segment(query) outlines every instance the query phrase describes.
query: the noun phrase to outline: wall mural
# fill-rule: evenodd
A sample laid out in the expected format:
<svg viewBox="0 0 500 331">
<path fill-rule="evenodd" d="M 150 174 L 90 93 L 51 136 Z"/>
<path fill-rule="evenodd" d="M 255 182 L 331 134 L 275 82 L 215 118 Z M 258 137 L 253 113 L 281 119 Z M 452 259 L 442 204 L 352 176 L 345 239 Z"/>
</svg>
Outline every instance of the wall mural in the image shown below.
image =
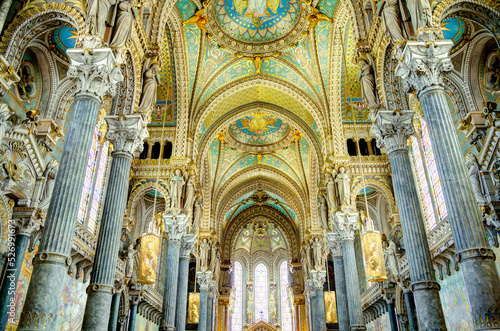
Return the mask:
<svg viewBox="0 0 500 331">
<path fill-rule="evenodd" d="M 367 324 L 366 326 L 368 331 L 384 331 L 389 330 L 391 329 L 390 324 L 389 315 L 388 313 L 384 313 L 376 319 L 368 323 Z"/>
<path fill-rule="evenodd" d="M 458 331 L 473 330 L 473 324 L 470 312 L 470 308 L 464 283 L 461 272 L 456 272 L 452 270 L 451 276 L 447 276 L 442 280 L 437 280 L 441 287 L 440 296 L 447 327 L 448 331 Z"/>
<path fill-rule="evenodd" d="M 135 330 L 138 331 L 157 331 L 159 330 L 159 326 L 148 320 L 144 317 L 139 314 L 138 313 L 136 321 L 136 325 Z"/>
</svg>

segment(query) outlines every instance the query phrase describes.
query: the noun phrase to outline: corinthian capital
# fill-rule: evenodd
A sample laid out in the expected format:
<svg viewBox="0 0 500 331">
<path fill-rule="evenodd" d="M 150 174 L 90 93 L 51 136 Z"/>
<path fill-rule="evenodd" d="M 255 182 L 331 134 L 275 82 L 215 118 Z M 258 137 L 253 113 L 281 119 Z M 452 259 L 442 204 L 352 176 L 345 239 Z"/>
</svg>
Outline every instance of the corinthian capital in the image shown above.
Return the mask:
<svg viewBox="0 0 500 331">
<path fill-rule="evenodd" d="M 389 155 L 396 150 L 407 149 L 407 140 L 415 131 L 413 125 L 414 110 L 397 110 L 395 111 L 379 110 L 376 115 L 370 132 L 377 137 L 377 145 L 381 147 L 385 146 Z"/>
<path fill-rule="evenodd" d="M 326 239 L 328 244 L 328 248 L 329 248 L 331 252 L 333 257 L 342 257 L 342 251 L 341 240 L 340 236 L 336 233 L 330 232 L 331 233 L 326 233 Z"/>
<path fill-rule="evenodd" d="M 355 232 L 358 227 L 358 221 L 359 213 L 351 213 L 337 212 L 335 216 L 336 220 L 336 227 L 342 241 L 349 241 L 354 240 Z"/>
<path fill-rule="evenodd" d="M 408 40 L 396 69 L 395 74 L 403 79 L 408 89 L 412 87 L 419 93 L 429 87 L 438 86 L 443 86 L 443 82 L 442 73 L 453 70 L 453 65 L 449 53 L 454 43 L 450 40 L 418 40 L 412 41 Z"/>
<path fill-rule="evenodd" d="M 176 209 L 169 209 L 163 217 L 164 222 L 165 230 L 168 234 L 168 241 L 181 241 L 183 236 L 187 233 L 189 225 L 187 214 L 183 213 Z"/>
<path fill-rule="evenodd" d="M 195 243 L 196 237 L 194 234 L 187 234 L 182 237 L 182 239 L 180 253 L 180 257 L 182 257 L 189 258 L 192 251 Z"/>
<path fill-rule="evenodd" d="M 212 284 L 213 275 L 212 271 L 206 271 L 197 272 L 197 274 L 196 278 L 198 283 L 200 287 L 200 291 L 209 291 Z"/>
<path fill-rule="evenodd" d="M 116 84 L 124 79 L 120 69 L 110 48 L 102 48 L 100 44 L 95 42 L 84 42 L 81 48 L 67 49 L 66 54 L 70 60 L 70 64 L 67 76 L 76 82 L 76 95 L 86 95 L 102 101 L 103 97 L 108 95 L 111 96 L 115 93 Z"/>
<path fill-rule="evenodd" d="M 108 127 L 108 131 L 106 134 L 106 138 L 113 144 L 115 152 L 126 152 L 133 155 L 136 152 L 142 152 L 143 146 L 143 140 L 149 136 L 146 126 L 141 115 L 121 115 L 117 116 L 106 116 L 106 120 Z"/>
<path fill-rule="evenodd" d="M 310 271 L 310 275 L 308 281 L 307 279 L 307 284 L 310 289 L 323 289 L 324 284 L 326 279 L 326 271 L 322 266 L 321 268 L 317 268 Z"/>
</svg>

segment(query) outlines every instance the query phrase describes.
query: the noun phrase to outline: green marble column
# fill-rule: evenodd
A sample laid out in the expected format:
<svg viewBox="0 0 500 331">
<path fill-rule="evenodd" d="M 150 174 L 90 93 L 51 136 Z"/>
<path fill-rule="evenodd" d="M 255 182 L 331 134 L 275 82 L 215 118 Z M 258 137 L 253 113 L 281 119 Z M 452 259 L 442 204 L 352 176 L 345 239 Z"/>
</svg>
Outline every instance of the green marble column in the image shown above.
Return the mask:
<svg viewBox="0 0 500 331">
<path fill-rule="evenodd" d="M 76 94 L 72 117 L 59 167 L 38 253 L 33 260 L 33 270 L 18 330 L 53 330 L 56 321 L 66 275 L 67 269 L 71 262 L 70 254 L 88 158 L 99 109 L 103 97 L 114 92 L 116 82 L 123 79 L 119 67 L 115 65 L 115 60 L 110 48 L 101 48 L 100 41 L 94 37 L 86 37 L 82 42 L 82 49 L 68 49 L 66 53 L 71 63 L 66 76 L 76 81 Z"/>
<path fill-rule="evenodd" d="M 186 320 L 188 292 L 189 264 L 192 250 L 195 243 L 195 234 L 186 234 L 182 239 L 180 252 L 180 256 L 178 277 L 177 300 L 177 305 L 175 322 L 175 326 L 176 330 L 185 330 L 186 324 Z"/>
</svg>

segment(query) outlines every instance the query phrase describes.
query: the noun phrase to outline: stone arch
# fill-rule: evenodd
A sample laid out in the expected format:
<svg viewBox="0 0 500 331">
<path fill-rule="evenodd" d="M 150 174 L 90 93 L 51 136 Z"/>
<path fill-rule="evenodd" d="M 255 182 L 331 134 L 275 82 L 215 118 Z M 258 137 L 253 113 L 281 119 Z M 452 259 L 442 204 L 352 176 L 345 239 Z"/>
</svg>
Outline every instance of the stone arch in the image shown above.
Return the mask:
<svg viewBox="0 0 500 331">
<path fill-rule="evenodd" d="M 165 186 L 160 182 L 156 186 L 156 182 L 150 182 L 148 181 L 137 186 L 133 189 L 129 196 L 126 210 L 126 214 L 133 220 L 135 215 L 135 207 L 140 199 L 147 193 L 151 191 L 156 190 L 160 192 L 165 199 L 166 203 L 170 203 L 170 197 L 169 192 Z"/>
<path fill-rule="evenodd" d="M 84 33 L 85 27 L 85 23 L 84 16 L 73 7 L 54 2 L 52 3 L 34 7 L 25 11 L 21 11 L 5 31 L 2 40 L 0 48 L 0 54 L 2 54 L 10 65 L 17 73 L 21 62 L 22 56 L 31 42 L 39 35 L 54 27 L 65 26 L 74 28 L 78 35 Z"/>
<path fill-rule="evenodd" d="M 365 178 L 364 182 L 360 181 L 352 188 L 351 193 L 351 204 L 354 205 L 356 204 L 356 198 L 358 194 L 363 188 L 365 183 L 367 188 L 371 188 L 381 193 L 386 200 L 389 204 L 391 211 L 394 213 L 398 212 L 397 206 L 394 197 L 390 188 L 388 185 L 374 179 L 370 178 Z"/>
</svg>

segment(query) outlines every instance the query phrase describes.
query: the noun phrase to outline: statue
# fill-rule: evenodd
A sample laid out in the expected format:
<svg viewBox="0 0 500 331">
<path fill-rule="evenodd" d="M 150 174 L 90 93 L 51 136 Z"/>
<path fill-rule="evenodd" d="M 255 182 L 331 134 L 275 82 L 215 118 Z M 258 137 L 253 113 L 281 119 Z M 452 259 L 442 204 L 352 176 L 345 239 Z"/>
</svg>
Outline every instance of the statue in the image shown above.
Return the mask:
<svg viewBox="0 0 500 331">
<path fill-rule="evenodd" d="M 214 242 L 212 245 L 211 250 L 210 265 L 210 269 L 215 272 L 215 265 L 217 257 L 218 244 Z"/>
<path fill-rule="evenodd" d="M 336 181 L 338 184 L 339 195 L 341 203 L 341 205 L 350 205 L 351 195 L 351 179 L 345 168 L 343 166 L 339 168 L 339 172 L 337 176 Z"/>
<path fill-rule="evenodd" d="M 305 254 L 307 269 L 309 272 L 312 268 L 313 270 L 313 265 L 311 255 L 311 247 L 310 245 L 306 243 L 305 246 Z"/>
<path fill-rule="evenodd" d="M 232 315 L 234 311 L 234 307 L 236 298 L 236 290 L 233 286 L 230 291 L 229 302 L 228 307 L 230 316 Z"/>
<path fill-rule="evenodd" d="M 174 176 L 170 179 L 170 196 L 171 194 L 170 208 L 180 208 L 181 202 L 181 198 L 185 181 L 182 175 L 182 171 L 180 169 L 176 169 L 174 172 Z"/>
<path fill-rule="evenodd" d="M 200 266 L 201 270 L 206 270 L 208 267 L 208 252 L 210 248 L 210 245 L 207 238 L 205 238 L 202 241 L 201 245 L 200 243 Z"/>
<path fill-rule="evenodd" d="M 334 173 L 330 175 L 328 175 L 327 184 L 327 190 L 328 204 L 330 212 L 335 212 L 338 208 L 338 202 L 337 195 L 334 178 L 334 174 L 335 176 L 336 174 L 335 170 Z"/>
<path fill-rule="evenodd" d="M 10 111 L 9 107 L 4 103 L 0 101 L 0 143 L 1 143 L 5 135 L 6 129 L 12 127 L 12 122 L 7 120 L 10 116 L 14 114 L 14 112 Z"/>
<path fill-rule="evenodd" d="M 359 59 L 358 64 L 361 69 L 359 79 L 361 87 L 362 97 L 364 102 L 368 108 L 373 109 L 378 109 L 380 106 L 376 93 L 375 79 L 372 65 L 365 59 L 361 58 L 363 59 Z"/>
<path fill-rule="evenodd" d="M 148 113 L 152 110 L 151 107 L 156 103 L 157 99 L 157 88 L 159 84 L 158 72 L 159 70 L 159 63 L 155 60 L 148 59 L 144 64 L 143 69 L 143 86 L 140 103 L 137 112 L 142 113 Z"/>
<path fill-rule="evenodd" d="M 323 253 L 322 251 L 323 247 L 322 242 L 321 242 L 319 237 L 315 237 L 315 238 L 311 240 L 311 245 L 313 250 L 314 260 L 314 266 L 322 266 L 323 264 Z"/>
<path fill-rule="evenodd" d="M 386 242 L 386 247 L 384 251 L 386 268 L 388 272 L 388 278 L 395 282 L 398 282 L 400 277 L 399 264 L 397 254 L 397 248 L 395 243 L 391 240 L 387 238 L 387 236 L 383 233 L 382 240 Z"/>
<path fill-rule="evenodd" d="M 406 0 L 406 6 L 410 14 L 411 20 L 415 33 L 420 29 L 424 28 L 428 28 L 432 27 L 432 13 L 429 1 L 427 0 Z"/>
<path fill-rule="evenodd" d="M 189 176 L 186 186 L 186 198 L 184 204 L 184 209 L 190 212 L 193 208 L 194 197 L 195 185 L 194 180 L 194 176 Z"/>
<path fill-rule="evenodd" d="M 321 227 L 324 229 L 328 229 L 328 216 L 326 200 L 323 196 L 320 196 L 319 198 L 320 200 L 319 211 L 321 223 Z"/>
<path fill-rule="evenodd" d="M 487 188 L 482 179 L 480 173 L 480 166 L 476 158 L 473 154 L 469 153 L 465 156 L 466 160 L 466 165 L 468 169 L 468 173 L 472 184 L 473 190 L 477 203 L 482 205 L 486 202 L 485 197 L 487 194 Z"/>
<path fill-rule="evenodd" d="M 125 47 L 126 43 L 130 37 L 134 21 L 134 15 L 132 11 L 134 4 L 135 0 L 124 0 L 119 3 L 118 7 L 119 7 L 118 17 L 113 36 L 113 38 L 110 44 L 111 47 Z"/>
<path fill-rule="evenodd" d="M 194 205 L 193 222 L 192 228 L 193 230 L 197 230 L 199 228 L 201 217 L 202 208 L 201 203 L 201 199 L 199 196 L 195 201 Z"/>
<path fill-rule="evenodd" d="M 130 279 L 132 278 L 135 267 L 135 259 L 136 251 L 134 248 L 134 243 L 133 243 L 128 246 L 126 261 L 125 276 L 125 278 Z"/>
<path fill-rule="evenodd" d="M 386 28 L 394 41 L 404 41 L 405 39 L 402 32 L 401 23 L 401 18 L 398 4 L 399 0 L 382 0 L 379 6 L 378 10 L 378 14 L 381 15 L 385 24 Z"/>
<path fill-rule="evenodd" d="M 52 194 L 54 188 L 56 175 L 58 170 L 58 165 L 56 160 L 51 160 L 47 165 L 44 171 L 43 176 L 45 179 L 45 184 L 43 189 L 43 193 L 41 197 L 41 200 L 38 206 L 39 209 L 44 209 L 48 208 Z"/>
<path fill-rule="evenodd" d="M 250 287 L 248 290 L 247 310 L 247 314 L 249 323 L 253 320 L 254 310 L 254 298 L 253 291 Z"/>
<path fill-rule="evenodd" d="M 207 32 L 205 25 L 206 24 L 208 23 L 208 19 L 204 16 L 203 9 L 198 11 L 197 11 L 194 16 L 191 17 L 186 21 L 181 24 L 184 26 L 190 24 L 196 24 L 201 31 Z"/>
<path fill-rule="evenodd" d="M 109 18 L 109 13 L 111 6 L 116 4 L 116 0 L 94 0 L 90 9 L 89 14 L 89 20 L 91 24 L 90 29 L 90 34 L 97 34 L 104 38 L 106 30 L 106 23 Z"/>
<path fill-rule="evenodd" d="M 302 272 L 304 277 L 308 277 L 307 276 L 309 273 L 310 266 L 308 263 L 307 257 L 306 255 L 307 253 L 305 247 L 303 247 L 301 251 L 301 256 Z"/>
<path fill-rule="evenodd" d="M 275 318 L 276 316 L 277 311 L 275 295 L 275 289 L 276 285 L 274 284 L 270 284 L 269 295 L 269 311 L 271 318 Z"/>
</svg>

